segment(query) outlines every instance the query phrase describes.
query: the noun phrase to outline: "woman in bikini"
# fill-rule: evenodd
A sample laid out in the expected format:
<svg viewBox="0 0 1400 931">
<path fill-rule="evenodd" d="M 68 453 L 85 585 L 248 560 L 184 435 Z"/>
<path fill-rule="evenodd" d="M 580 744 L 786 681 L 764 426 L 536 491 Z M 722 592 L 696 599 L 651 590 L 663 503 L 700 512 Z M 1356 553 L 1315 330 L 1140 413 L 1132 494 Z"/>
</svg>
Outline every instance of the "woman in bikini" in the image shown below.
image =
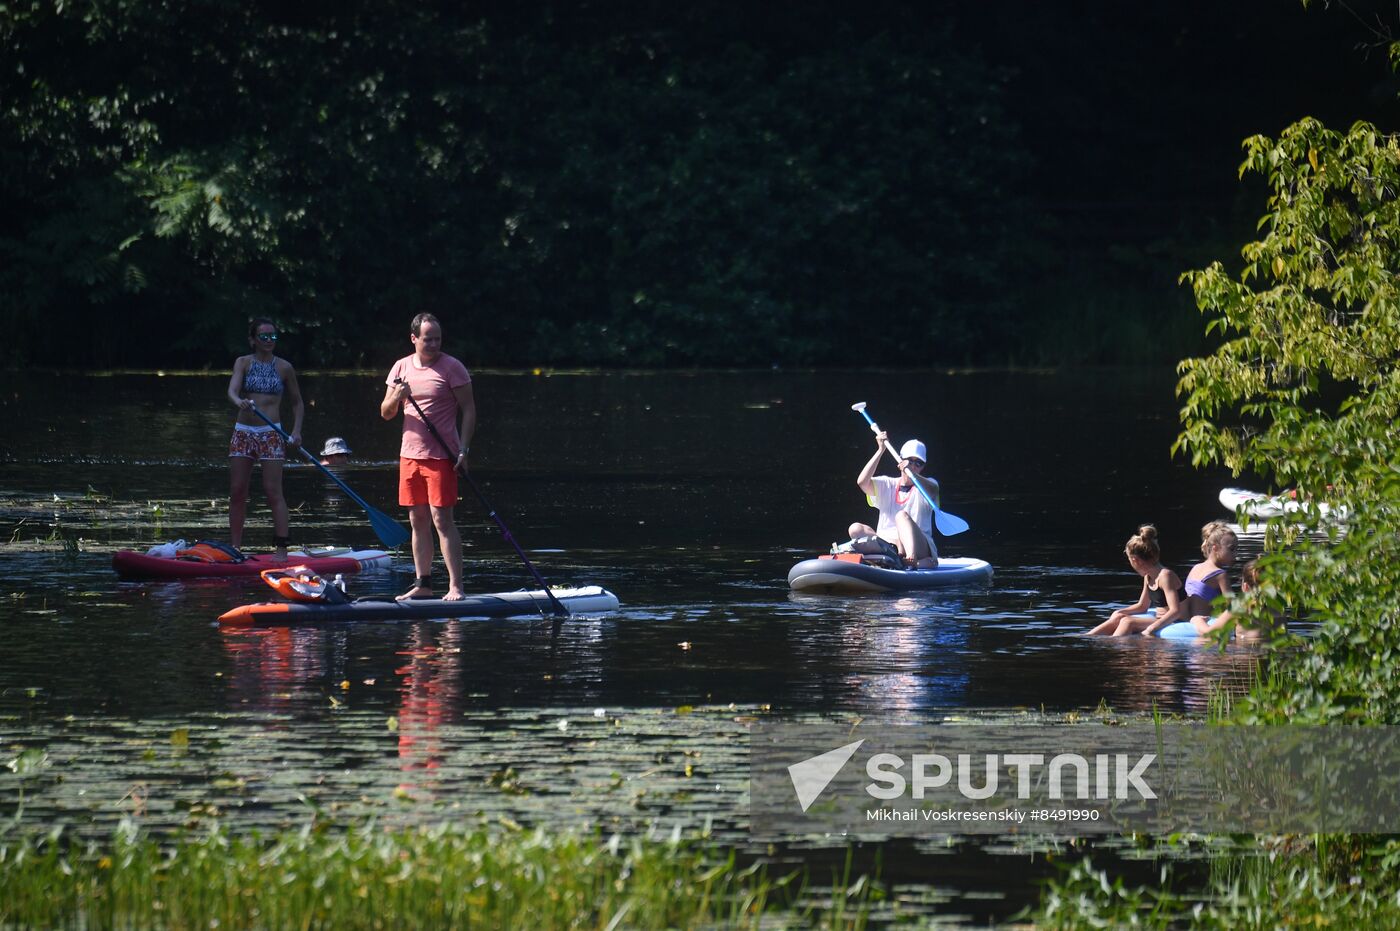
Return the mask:
<svg viewBox="0 0 1400 931">
<path fill-rule="evenodd" d="M 1202 528 L 1201 552 L 1205 560 L 1191 568 L 1185 581 L 1185 589 L 1189 603 L 1186 612 L 1187 617 L 1211 614 L 1211 604 L 1218 597 L 1232 593 L 1226 569 L 1234 564 L 1238 542 L 1237 536 L 1224 521 L 1216 520 L 1209 523 Z"/>
<path fill-rule="evenodd" d="M 282 484 L 283 466 L 286 455 L 285 444 L 279 432 L 256 414 L 254 408 L 273 423 L 280 425 L 283 398 L 291 403 L 294 421 L 289 433 L 292 445 L 300 446 L 304 406 L 292 364 L 274 354 L 278 334 L 276 324 L 267 318 L 257 318 L 250 324 L 249 343 L 253 353 L 236 358 L 227 393 L 228 398 L 239 410 L 229 448 L 230 478 L 229 525 L 231 545 L 241 547 L 251 475 L 255 463 L 261 463 L 263 488 L 273 515 L 274 531 L 274 552 L 277 558 L 285 560 L 289 538 L 289 515 Z"/>
<path fill-rule="evenodd" d="M 1088 634 L 1122 636 L 1133 633 L 1151 634 L 1161 627 L 1185 617 L 1187 600 L 1180 578 L 1172 570 L 1161 565 L 1157 531 L 1154 525 L 1141 525 L 1138 531 L 1126 544 L 1125 553 L 1133 570 L 1143 577 L 1143 586 L 1138 602 L 1114 611 L 1108 620 L 1092 629 Z"/>
<path fill-rule="evenodd" d="M 1234 628 L 1233 633 L 1236 640 L 1247 641 L 1257 641 L 1283 634 L 1287 629 L 1282 617 L 1273 615 L 1264 627 L 1251 627 L 1244 624 L 1242 619 L 1234 617 L 1232 611 L 1228 609 L 1217 616 L 1199 615 L 1193 616 L 1189 623 L 1193 626 L 1197 636 L 1206 637 L 1233 624 Z M 1243 568 L 1241 578 L 1241 590 L 1247 594 L 1259 588 L 1258 560 L 1250 560 Z"/>
</svg>

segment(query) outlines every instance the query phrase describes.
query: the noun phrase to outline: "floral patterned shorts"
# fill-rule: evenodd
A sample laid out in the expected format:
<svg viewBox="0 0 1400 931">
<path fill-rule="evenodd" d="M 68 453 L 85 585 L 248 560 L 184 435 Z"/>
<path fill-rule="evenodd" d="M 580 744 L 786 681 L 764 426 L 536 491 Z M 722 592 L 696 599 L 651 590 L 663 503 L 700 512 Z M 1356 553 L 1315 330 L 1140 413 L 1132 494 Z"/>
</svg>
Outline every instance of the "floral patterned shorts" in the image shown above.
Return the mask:
<svg viewBox="0 0 1400 931">
<path fill-rule="evenodd" d="M 229 458 L 238 457 L 249 458 L 255 461 L 263 459 L 280 461 L 285 459 L 285 443 L 280 433 L 271 426 L 254 426 L 242 424 L 235 424 L 235 429 L 230 441 Z"/>
</svg>

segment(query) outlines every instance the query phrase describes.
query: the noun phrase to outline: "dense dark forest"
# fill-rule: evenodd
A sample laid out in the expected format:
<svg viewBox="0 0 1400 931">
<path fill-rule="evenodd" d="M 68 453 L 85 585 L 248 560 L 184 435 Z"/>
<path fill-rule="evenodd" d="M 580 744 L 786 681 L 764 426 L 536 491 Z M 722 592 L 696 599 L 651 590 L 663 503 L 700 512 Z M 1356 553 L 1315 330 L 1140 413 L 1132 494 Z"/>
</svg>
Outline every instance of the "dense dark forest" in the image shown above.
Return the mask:
<svg viewBox="0 0 1400 931">
<path fill-rule="evenodd" d="M 1362 116 L 1388 125 L 1395 95 L 1384 53 L 1358 49 L 1394 23 L 1356 8 L 1283 1 L 1025 4 L 551 2 L 467 5 L 389 0 L 284 5 L 193 0 L 28 1 L 0 9 L 0 311 L 9 365 L 226 367 L 251 315 L 273 316 L 288 334 L 278 350 L 303 367 L 377 365 L 405 351 L 408 318 L 425 309 L 443 318 L 451 349 L 473 365 L 727 366 L 1059 363 L 1174 359 L 1196 348 L 1200 324 L 1178 274 L 1228 251 L 1254 223 L 1236 173 L 1242 137 L 1277 130 L 1306 112 L 1340 125 Z"/>
</svg>

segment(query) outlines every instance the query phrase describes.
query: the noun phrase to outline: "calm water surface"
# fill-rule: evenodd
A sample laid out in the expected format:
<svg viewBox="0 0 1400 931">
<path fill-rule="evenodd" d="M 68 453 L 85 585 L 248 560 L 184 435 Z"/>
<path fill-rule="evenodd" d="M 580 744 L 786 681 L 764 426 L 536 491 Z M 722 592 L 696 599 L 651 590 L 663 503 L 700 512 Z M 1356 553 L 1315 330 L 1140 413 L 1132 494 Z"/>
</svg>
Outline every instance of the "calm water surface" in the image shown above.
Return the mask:
<svg viewBox="0 0 1400 931">
<path fill-rule="evenodd" d="M 1237 683 L 1256 657 L 1140 638 L 1089 640 L 1076 635 L 1138 593 L 1121 547 L 1140 521 L 1159 524 L 1167 563 L 1183 571 L 1199 557 L 1199 525 L 1227 515 L 1215 500 L 1229 474 L 1196 471 L 1170 456 L 1176 409 L 1171 372 L 1099 371 L 1072 373 L 920 373 L 477 374 L 481 424 L 472 448 L 475 475 L 550 583 L 599 583 L 618 593 L 624 607 L 614 616 L 569 620 L 555 636 L 548 623 L 528 620 L 342 624 L 322 629 L 222 631 L 211 621 L 230 606 L 265 597 L 261 582 L 123 583 L 109 569 L 113 549 L 223 535 L 231 408 L 221 399 L 227 375 L 73 377 L 34 373 L 0 375 L 0 546 L 0 757 L 43 751 L 28 775 L 0 778 L 0 815 L 104 830 L 132 814 L 160 827 L 219 816 L 231 824 L 288 824 L 320 810 L 416 820 L 458 810 L 544 823 L 712 823 L 739 836 L 746 826 L 743 728 L 758 715 L 927 721 L 1077 715 L 1099 707 L 1201 713 L 1215 683 Z M 939 542 L 943 554 L 984 557 L 997 568 L 992 586 L 906 596 L 839 598 L 791 595 L 786 570 L 871 514 L 853 480 L 874 446 L 868 427 L 849 407 L 861 399 L 897 442 L 914 435 L 926 441 L 947 509 L 970 522 L 969 533 Z M 382 375 L 303 374 L 309 446 L 340 434 L 357 454 L 343 478 L 373 505 L 393 515 L 398 427 L 377 418 Z M 376 546 L 364 514 L 309 466 L 287 470 L 294 543 Z M 473 591 L 514 590 L 530 580 L 473 500 L 458 507 Z M 996 851 L 979 842 L 938 880 L 960 889 L 999 883 Z M 352 579 L 354 593 L 397 592 L 412 580 L 411 562 L 399 557 L 392 570 Z M 247 549 L 270 545 L 270 520 L 255 479 Z"/>
</svg>

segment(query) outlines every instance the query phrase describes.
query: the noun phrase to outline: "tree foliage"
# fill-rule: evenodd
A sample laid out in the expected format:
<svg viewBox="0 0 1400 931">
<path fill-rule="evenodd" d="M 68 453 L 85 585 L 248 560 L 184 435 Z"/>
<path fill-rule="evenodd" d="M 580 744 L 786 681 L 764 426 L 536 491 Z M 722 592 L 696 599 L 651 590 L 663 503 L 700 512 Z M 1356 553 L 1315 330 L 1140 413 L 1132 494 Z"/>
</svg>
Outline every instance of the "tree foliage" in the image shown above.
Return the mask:
<svg viewBox="0 0 1400 931">
<path fill-rule="evenodd" d="M 1219 463 L 1297 488 L 1308 507 L 1304 512 L 1306 535 L 1278 520 L 1271 526 L 1261 596 L 1248 602 L 1256 624 L 1275 612 L 1319 622 L 1317 636 L 1282 650 L 1274 673 L 1256 690 L 1244 713 L 1249 720 L 1400 723 L 1400 692 L 1393 672 L 1400 661 L 1400 472 L 1397 468 L 1397 415 L 1400 411 L 1400 301 L 1395 274 L 1400 267 L 1400 142 L 1365 122 L 1342 134 L 1305 118 L 1274 138 L 1247 139 L 1242 170 L 1265 176 L 1271 192 L 1259 239 L 1243 247 L 1243 270 L 1233 277 L 1218 263 L 1184 276 L 1223 342 L 1212 356 L 1187 360 L 1180 365 L 1183 431 L 1177 443 L 1197 463 Z"/>
<path fill-rule="evenodd" d="M 0 11 L 0 152 L 0 321 L 12 332 L 13 361 L 225 364 L 249 315 L 272 314 L 293 334 L 286 350 L 304 364 L 379 362 L 401 348 L 407 319 L 430 309 L 470 334 L 471 358 L 499 363 L 728 364 L 964 361 L 1001 345 L 1018 246 L 1016 183 L 1026 164 L 1001 101 L 1004 79 L 935 26 L 916 35 L 780 23 L 796 39 L 767 40 L 739 16 L 704 9 L 657 12 L 646 4 L 547 4 L 464 12 L 450 5 L 391 2 L 292 6 L 188 0 L 99 0 L 78 5 L 31 0 Z M 156 348 L 123 337 L 126 331 L 177 320 L 173 340 Z M 44 334 L 57 316 L 74 324 L 61 351 Z"/>
</svg>

